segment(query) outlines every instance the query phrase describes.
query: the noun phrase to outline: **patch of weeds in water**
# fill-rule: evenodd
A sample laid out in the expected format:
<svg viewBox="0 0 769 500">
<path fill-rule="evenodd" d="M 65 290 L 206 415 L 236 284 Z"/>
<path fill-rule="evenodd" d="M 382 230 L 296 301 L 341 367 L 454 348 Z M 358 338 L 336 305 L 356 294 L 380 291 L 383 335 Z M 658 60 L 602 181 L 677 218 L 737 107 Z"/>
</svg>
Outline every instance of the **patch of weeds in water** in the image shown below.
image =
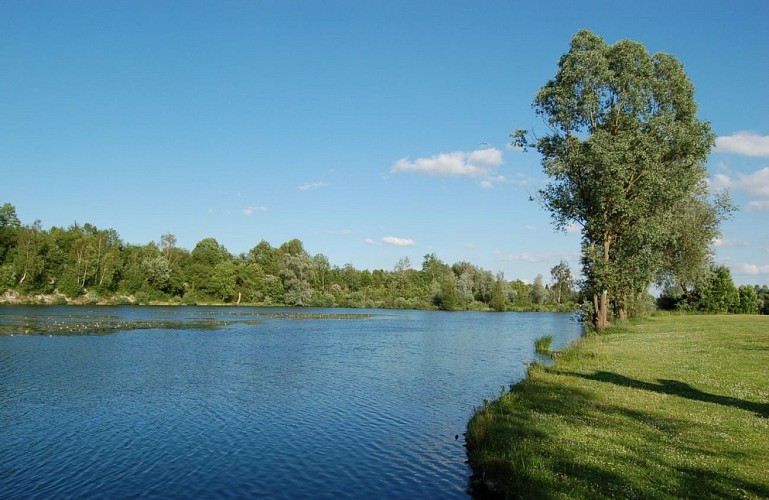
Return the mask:
<svg viewBox="0 0 769 500">
<path fill-rule="evenodd" d="M 546 355 L 551 353 L 551 349 L 553 340 L 553 335 L 546 335 L 535 339 L 534 343 L 535 351 L 540 354 L 544 354 Z"/>
<path fill-rule="evenodd" d="M 234 316 L 267 317 L 265 318 L 280 319 L 313 320 L 353 320 L 368 319 L 379 316 L 375 314 L 363 313 L 328 313 L 306 312 L 253 312 L 237 311 L 225 313 L 228 315 Z"/>
<path fill-rule="evenodd" d="M 190 330 L 217 330 L 233 324 L 245 323 L 251 325 L 257 325 L 259 321 L 249 321 L 245 322 L 208 319 L 182 320 L 157 319 L 153 320 L 122 320 L 98 318 L 94 318 L 90 321 L 66 321 L 50 318 L 18 318 L 14 321 L 6 321 L 0 322 L 0 335 L 55 335 L 59 336 L 76 335 L 108 335 L 120 331 L 155 329 Z"/>
</svg>

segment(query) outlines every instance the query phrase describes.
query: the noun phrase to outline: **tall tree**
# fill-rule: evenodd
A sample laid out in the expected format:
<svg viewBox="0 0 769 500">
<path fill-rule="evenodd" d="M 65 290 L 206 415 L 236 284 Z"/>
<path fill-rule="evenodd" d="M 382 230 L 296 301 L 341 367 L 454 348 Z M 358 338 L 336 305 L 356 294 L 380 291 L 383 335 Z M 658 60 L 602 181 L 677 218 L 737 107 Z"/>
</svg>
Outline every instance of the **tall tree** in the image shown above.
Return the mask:
<svg viewBox="0 0 769 500">
<path fill-rule="evenodd" d="M 41 227 L 41 222 L 37 219 L 32 225 L 20 228 L 18 234 L 17 244 L 15 248 L 15 255 L 13 261 L 19 286 L 33 287 L 38 283 L 39 279 L 42 275 L 45 265 L 43 250 L 45 243 L 45 234 Z"/>
<path fill-rule="evenodd" d="M 4 262 L 8 251 L 15 245 L 16 232 L 21 227 L 21 223 L 17 215 L 15 206 L 10 203 L 4 203 L 0 208 L 0 266 Z"/>
<path fill-rule="evenodd" d="M 552 289 L 555 291 L 556 297 L 556 303 L 560 305 L 564 296 L 570 292 L 573 284 L 573 279 L 569 264 L 562 260 L 555 266 L 551 270 L 551 276 L 553 283 Z"/>
<path fill-rule="evenodd" d="M 698 119 L 693 86 L 679 61 L 665 53 L 650 55 L 642 44 L 624 39 L 610 46 L 600 37 L 583 29 L 573 37 L 569 51 L 561 57 L 556 75 L 537 93 L 533 106 L 550 127 L 547 135 L 530 140 L 528 132 L 520 130 L 513 134 L 513 144 L 522 147 L 535 146 L 542 156 L 542 165 L 551 182 L 540 192 L 542 203 L 551 213 L 555 226 L 561 230 L 573 222 L 581 226 L 583 245 L 583 270 L 588 295 L 592 296 L 594 310 L 593 325 L 599 330 L 609 325 L 609 307 L 622 305 L 627 296 L 647 289 L 658 270 L 656 263 L 676 207 L 705 181 L 707 173 L 704 163 L 715 140 L 708 123 Z"/>
<path fill-rule="evenodd" d="M 535 277 L 535 278 L 530 290 L 530 295 L 532 303 L 539 305 L 545 303 L 547 298 L 547 290 L 544 285 L 543 276 L 540 274 Z"/>
</svg>

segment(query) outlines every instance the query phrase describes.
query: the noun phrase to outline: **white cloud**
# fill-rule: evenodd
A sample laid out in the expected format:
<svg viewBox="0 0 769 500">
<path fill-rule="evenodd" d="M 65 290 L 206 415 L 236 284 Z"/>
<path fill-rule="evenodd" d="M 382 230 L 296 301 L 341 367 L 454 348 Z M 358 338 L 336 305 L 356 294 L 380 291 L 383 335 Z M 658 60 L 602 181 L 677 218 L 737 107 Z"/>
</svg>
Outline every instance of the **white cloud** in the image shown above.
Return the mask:
<svg viewBox="0 0 769 500">
<path fill-rule="evenodd" d="M 242 214 L 245 216 L 251 216 L 258 212 L 266 212 L 267 208 L 263 206 L 249 206 L 242 210 Z"/>
<path fill-rule="evenodd" d="M 434 176 L 452 176 L 481 177 L 488 176 L 494 168 L 502 164 L 502 152 L 495 148 L 491 147 L 468 152 L 460 151 L 449 153 L 443 153 L 427 158 L 418 158 L 412 162 L 405 158 L 398 160 L 391 169 L 391 173 L 409 172 Z"/>
<path fill-rule="evenodd" d="M 365 240 L 364 238 L 364 243 L 368 245 L 374 245 L 375 243 L 375 241 L 374 240 L 370 238 L 366 238 Z"/>
<path fill-rule="evenodd" d="M 714 247 L 723 248 L 746 247 L 750 245 L 750 241 L 743 239 L 731 240 L 720 238 L 713 239 L 713 243 Z"/>
<path fill-rule="evenodd" d="M 769 210 L 769 200 L 759 200 L 755 201 L 752 201 L 747 204 L 746 210 L 751 211 L 760 211 Z"/>
<path fill-rule="evenodd" d="M 298 189 L 302 191 L 312 190 L 326 187 L 329 185 L 325 182 L 310 182 L 299 186 Z"/>
<path fill-rule="evenodd" d="M 526 230 L 531 232 L 536 231 L 538 230 L 537 226 L 529 224 L 527 224 L 523 226 Z"/>
<path fill-rule="evenodd" d="M 740 182 L 747 192 L 754 195 L 769 196 L 769 167 L 764 167 L 764 168 L 748 175 L 740 176 Z"/>
<path fill-rule="evenodd" d="M 464 243 L 464 248 L 469 249 L 475 249 L 476 247 L 476 245 L 472 243 L 466 243 L 465 245 Z"/>
<path fill-rule="evenodd" d="M 479 149 L 470 153 L 469 159 L 471 163 L 478 163 L 496 166 L 502 164 L 502 152 L 494 147 L 486 147 L 488 148 Z"/>
<path fill-rule="evenodd" d="M 732 188 L 733 186 L 733 181 L 727 174 L 719 173 L 714 175 L 712 179 L 708 179 L 708 184 L 711 190 L 716 191 L 720 191 Z"/>
<path fill-rule="evenodd" d="M 714 175 L 712 180 L 709 183 L 711 188 L 715 190 L 729 189 L 731 188 L 743 190 L 749 194 L 757 196 L 765 196 L 769 197 L 769 167 L 765 167 L 750 174 L 738 174 L 734 177 L 721 173 Z"/>
<path fill-rule="evenodd" d="M 769 274 L 769 265 L 761 265 L 746 263 L 737 264 L 738 271 L 741 271 L 741 274 L 754 275 L 765 274 Z"/>
<path fill-rule="evenodd" d="M 398 246 L 411 246 L 415 245 L 415 241 L 411 239 L 395 237 L 393 236 L 386 236 L 381 239 L 381 241 L 387 244 Z"/>
<path fill-rule="evenodd" d="M 492 188 L 493 186 L 493 182 L 487 179 L 485 179 L 481 181 L 480 180 L 479 185 L 480 187 L 486 189 Z"/>
<path fill-rule="evenodd" d="M 720 153 L 732 153 L 740 155 L 763 157 L 769 157 L 769 136 L 762 136 L 754 132 L 748 131 L 741 131 L 729 136 L 724 136 L 716 138 L 716 151 Z"/>
<path fill-rule="evenodd" d="M 582 229 L 580 225 L 575 223 L 574 223 L 567 225 L 564 229 L 564 231 L 568 234 L 580 234 Z"/>
</svg>

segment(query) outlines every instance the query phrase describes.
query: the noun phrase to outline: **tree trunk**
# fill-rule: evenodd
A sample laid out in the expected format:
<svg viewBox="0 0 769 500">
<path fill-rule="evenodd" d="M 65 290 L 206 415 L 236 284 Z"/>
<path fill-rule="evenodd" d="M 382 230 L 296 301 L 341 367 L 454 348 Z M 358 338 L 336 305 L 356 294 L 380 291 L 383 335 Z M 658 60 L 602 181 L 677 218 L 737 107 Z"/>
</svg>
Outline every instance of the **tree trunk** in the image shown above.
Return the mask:
<svg viewBox="0 0 769 500">
<path fill-rule="evenodd" d="M 609 326 L 608 317 L 608 294 L 604 290 L 601 294 L 594 293 L 593 298 L 595 313 L 594 326 L 597 331 L 599 331 Z"/>
<path fill-rule="evenodd" d="M 602 330 L 609 326 L 608 316 L 609 302 L 608 290 L 604 288 L 603 290 L 598 290 L 594 291 L 594 302 L 596 318 L 595 319 L 595 329 L 598 331 Z M 603 256 L 605 264 L 609 262 L 610 252 L 610 248 L 612 241 L 612 236 L 608 233 L 604 233 L 603 244 Z M 600 293 L 600 299 L 598 296 Z"/>
</svg>

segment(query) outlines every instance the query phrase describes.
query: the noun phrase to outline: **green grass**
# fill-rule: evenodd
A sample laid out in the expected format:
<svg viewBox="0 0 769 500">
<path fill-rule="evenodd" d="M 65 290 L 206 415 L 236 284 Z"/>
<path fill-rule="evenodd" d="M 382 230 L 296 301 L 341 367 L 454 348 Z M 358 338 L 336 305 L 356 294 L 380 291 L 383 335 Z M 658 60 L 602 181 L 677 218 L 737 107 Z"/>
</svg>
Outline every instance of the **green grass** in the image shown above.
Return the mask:
<svg viewBox="0 0 769 500">
<path fill-rule="evenodd" d="M 528 377 L 492 402 L 485 402 L 468 423 L 467 446 L 477 488 L 489 487 L 509 498 L 769 498 L 769 316 L 664 316 L 636 324 L 626 324 L 604 334 L 581 339 L 578 345 L 563 352 L 552 368 L 532 364 Z"/>
<path fill-rule="evenodd" d="M 540 354 L 550 354 L 553 339 L 553 335 L 546 335 L 538 338 L 534 340 L 535 351 Z"/>
</svg>

